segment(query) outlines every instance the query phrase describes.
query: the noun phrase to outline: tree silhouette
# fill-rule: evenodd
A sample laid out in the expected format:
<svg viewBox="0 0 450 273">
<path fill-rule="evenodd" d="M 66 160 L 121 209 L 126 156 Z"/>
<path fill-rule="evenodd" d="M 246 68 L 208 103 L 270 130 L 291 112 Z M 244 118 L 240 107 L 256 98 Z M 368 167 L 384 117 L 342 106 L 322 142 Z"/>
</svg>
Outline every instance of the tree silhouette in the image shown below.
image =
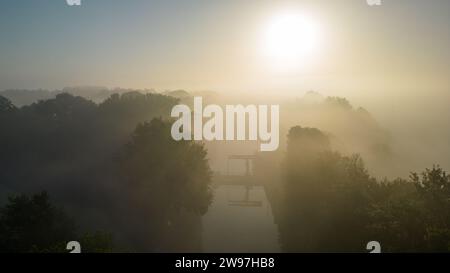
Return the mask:
<svg viewBox="0 0 450 273">
<path fill-rule="evenodd" d="M 0 96 L 0 114 L 10 112 L 16 110 L 16 108 L 11 102 L 11 101 L 6 98 L 2 96 Z"/>
<path fill-rule="evenodd" d="M 284 205 L 281 211 L 280 236 L 283 250 L 291 252 L 305 251 L 324 252 L 346 252 L 365 251 L 365 243 L 374 239 L 381 243 L 384 252 L 445 252 L 450 250 L 450 177 L 439 167 L 428 168 L 420 175 L 412 172 L 410 181 L 402 179 L 378 181 L 370 176 L 361 158 L 357 155 L 347 157 L 331 151 L 327 137 L 317 129 L 297 127 L 290 129 L 285 165 L 285 178 L 282 184 L 284 192 Z"/>
<path fill-rule="evenodd" d="M 67 216 L 61 209 L 57 208 L 51 204 L 47 193 L 43 192 L 30 197 L 23 195 L 9 198 L 8 204 L 2 208 L 0 216 L 0 251 L 5 252 L 27 252 L 44 251 L 57 248 L 58 246 L 65 245 L 65 243 L 76 238 L 74 223 Z"/>
<path fill-rule="evenodd" d="M 210 188 L 211 174 L 206 157 L 206 152 L 203 146 L 192 141 L 174 141 L 170 134 L 171 123 L 158 119 L 154 119 L 150 122 L 138 125 L 130 141 L 126 146 L 118 162 L 121 175 L 125 184 L 124 189 L 130 197 L 129 203 L 133 205 L 136 215 L 143 215 L 148 216 L 148 221 L 144 220 L 139 216 L 138 221 L 147 234 L 144 236 L 153 241 L 148 244 L 159 249 L 165 245 L 164 239 L 175 236 L 178 231 L 188 227 L 178 221 L 186 213 L 200 216 L 205 213 L 211 201 L 211 192 Z M 164 236 L 165 232 L 169 232 L 168 236 Z"/>
</svg>

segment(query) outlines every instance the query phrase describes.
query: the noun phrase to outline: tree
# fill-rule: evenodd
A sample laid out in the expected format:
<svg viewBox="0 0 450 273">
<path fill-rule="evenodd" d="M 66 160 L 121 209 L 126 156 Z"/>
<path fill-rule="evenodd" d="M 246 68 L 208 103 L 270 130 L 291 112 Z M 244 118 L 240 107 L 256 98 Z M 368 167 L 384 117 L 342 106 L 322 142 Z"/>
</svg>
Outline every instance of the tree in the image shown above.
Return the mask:
<svg viewBox="0 0 450 273">
<path fill-rule="evenodd" d="M 113 252 L 115 249 L 113 241 L 113 237 L 110 233 L 103 231 L 97 231 L 93 232 L 88 232 L 79 237 L 79 241 L 81 246 L 81 251 L 84 253 L 104 253 Z"/>
<path fill-rule="evenodd" d="M 10 197 L 7 205 L 1 209 L 0 218 L 0 252 L 20 252 L 43 251 L 53 249 L 58 246 L 76 238 L 75 226 L 72 220 L 60 209 L 51 204 L 47 193 L 43 192 L 29 197 L 25 195 Z"/>
<path fill-rule="evenodd" d="M 81 236 L 77 234 L 74 221 L 61 209 L 51 204 L 49 196 L 45 191 L 30 197 L 26 195 L 21 195 L 9 197 L 8 202 L 4 207 L 0 209 L 0 252 L 13 253 L 36 252 L 60 252 L 67 253 L 66 244 L 70 241 L 79 241 L 82 247 L 82 252 L 111 252 L 114 248 L 112 235 L 106 232 L 100 231 L 86 233 Z"/>
<path fill-rule="evenodd" d="M 211 180 L 211 173 L 206 156 L 206 151 L 203 145 L 190 141 L 178 141 L 173 140 L 170 133 L 171 123 L 160 119 L 154 119 L 150 122 L 138 125 L 130 141 L 125 147 L 118 161 L 121 178 L 123 182 L 123 193 L 127 195 L 129 204 L 137 216 L 136 223 L 136 228 L 142 231 L 142 237 L 148 238 L 147 246 L 151 250 L 164 248 L 166 244 L 165 239 L 175 237 L 178 230 L 186 229 L 182 220 L 184 213 L 197 217 L 205 213 L 211 201 L 212 197 L 210 186 Z M 142 238 L 138 239 L 143 242 Z"/>
<path fill-rule="evenodd" d="M 434 166 L 430 169 L 426 169 L 420 176 L 416 173 L 411 173 L 411 179 L 416 187 L 419 198 L 422 201 L 424 213 L 423 218 L 426 224 L 426 229 L 425 238 L 427 242 L 427 247 L 429 251 L 450 251 L 450 177 L 440 166 Z"/>
<path fill-rule="evenodd" d="M 160 119 L 153 119 L 151 122 L 138 125 L 134 133 L 131 141 L 125 147 L 124 155 L 121 160 L 122 173 L 131 187 L 139 188 L 144 187 L 149 190 L 147 192 L 152 198 L 148 199 L 158 199 L 162 202 L 159 206 L 172 208 L 176 210 L 183 208 L 203 215 L 206 211 L 211 199 L 211 193 L 209 187 L 211 179 L 211 174 L 206 157 L 206 151 L 203 146 L 192 141 L 176 141 L 171 138 L 170 130 L 171 124 Z"/>
<path fill-rule="evenodd" d="M 18 109 L 11 103 L 11 101 L 6 98 L 2 96 L 0 96 L 0 114 L 5 113 L 6 113 L 13 111 Z"/>
</svg>

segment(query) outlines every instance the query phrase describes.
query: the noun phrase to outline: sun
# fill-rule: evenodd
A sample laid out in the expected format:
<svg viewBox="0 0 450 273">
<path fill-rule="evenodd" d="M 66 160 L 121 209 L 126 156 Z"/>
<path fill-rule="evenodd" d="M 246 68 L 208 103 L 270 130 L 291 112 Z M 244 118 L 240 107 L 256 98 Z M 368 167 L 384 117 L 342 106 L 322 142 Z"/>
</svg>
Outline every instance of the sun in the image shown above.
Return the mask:
<svg viewBox="0 0 450 273">
<path fill-rule="evenodd" d="M 300 13 L 294 12 L 285 12 L 276 15 L 268 22 L 263 31 L 263 54 L 268 58 L 272 65 L 283 68 L 292 68 L 306 64 L 316 55 L 320 45 L 320 28 L 317 22 L 312 18 Z"/>
</svg>

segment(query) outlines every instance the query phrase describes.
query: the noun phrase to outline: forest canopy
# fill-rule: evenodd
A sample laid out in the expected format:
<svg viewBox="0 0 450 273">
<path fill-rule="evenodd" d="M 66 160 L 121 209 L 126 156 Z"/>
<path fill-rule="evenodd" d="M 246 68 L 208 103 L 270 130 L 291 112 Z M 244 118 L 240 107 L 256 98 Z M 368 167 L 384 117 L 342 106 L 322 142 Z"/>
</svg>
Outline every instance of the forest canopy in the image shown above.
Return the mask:
<svg viewBox="0 0 450 273">
<path fill-rule="evenodd" d="M 47 221 L 63 222 L 59 212 L 46 208 L 50 206 L 47 195 L 31 195 L 44 190 L 51 196 L 54 203 L 65 207 L 81 230 L 88 232 L 99 230 L 114 234 L 114 239 L 120 247 L 130 251 L 178 251 L 199 248 L 196 234 L 186 234 L 186 229 L 195 232 L 200 220 L 199 216 L 205 213 L 211 199 L 209 187 L 211 173 L 206 158 L 206 152 L 202 145 L 192 142 L 175 142 L 170 135 L 170 121 L 167 115 L 178 99 L 158 94 L 144 94 L 135 91 L 121 94 L 113 94 L 102 103 L 98 104 L 78 96 L 62 93 L 52 99 L 44 100 L 19 108 L 14 107 L 8 99 L 0 97 L 0 120 L 2 129 L 0 133 L 0 167 L 0 187 L 4 204 L 6 196 L 19 193 L 28 195 L 10 199 L 5 209 L 3 228 L 9 229 L 10 217 L 22 217 L 14 214 L 14 210 L 7 210 L 23 203 L 28 213 L 24 220 L 38 210 L 53 216 Z M 25 231 L 16 239 L 25 246 L 17 248 L 3 247 L 0 251 L 33 251 L 31 242 L 28 237 L 46 237 Z M 74 236 L 74 229 L 68 229 L 59 237 L 52 238 L 52 242 L 37 244 L 42 251 Z M 38 199 L 44 203 L 45 208 L 35 208 Z M 129 226 L 135 220 L 135 226 Z M 10 245 L 6 239 L 5 244 Z"/>
<path fill-rule="evenodd" d="M 215 175 L 210 167 L 211 147 L 197 141 L 175 141 L 169 132 L 173 122 L 169 117 L 170 109 L 179 102 L 179 98 L 160 94 L 132 91 L 111 95 L 100 104 L 81 97 L 65 93 L 18 108 L 8 99 L 0 96 L 0 194 L 0 252 L 66 252 L 65 245 L 67 241 L 78 240 L 83 243 L 85 252 L 137 251 L 142 252 L 201 252 L 202 216 L 207 212 L 213 199 L 212 183 Z M 254 176 L 261 180 L 269 196 L 278 228 L 281 250 L 285 252 L 365 252 L 365 243 L 375 240 L 381 242 L 384 252 L 450 252 L 450 177 L 438 164 L 418 173 L 412 172 L 409 178 L 381 179 L 372 176 L 361 155 L 336 150 L 334 135 L 317 128 L 291 125 L 285 139 L 286 149 L 273 153 L 259 153 L 255 155 Z M 313 112 L 323 109 L 351 124 L 363 124 L 375 132 L 379 130 L 368 112 L 362 109 L 354 110 L 347 100 L 340 98 L 316 98 L 309 98 L 319 105 Z M 364 143 L 364 135 L 358 138 Z M 305 105 L 303 100 L 297 107 Z"/>
</svg>

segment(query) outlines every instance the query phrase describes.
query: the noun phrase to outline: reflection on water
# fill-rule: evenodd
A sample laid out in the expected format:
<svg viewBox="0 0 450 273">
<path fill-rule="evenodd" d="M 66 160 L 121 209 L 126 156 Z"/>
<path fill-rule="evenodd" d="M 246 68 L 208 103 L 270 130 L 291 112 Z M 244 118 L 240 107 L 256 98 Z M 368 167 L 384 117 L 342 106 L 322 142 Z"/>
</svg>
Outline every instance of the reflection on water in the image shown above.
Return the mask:
<svg viewBox="0 0 450 273">
<path fill-rule="evenodd" d="M 280 248 L 278 240 L 278 231 L 275 224 L 271 208 L 262 186 L 256 186 L 252 187 L 247 191 L 245 186 L 231 185 L 221 185 L 214 189 L 214 199 L 207 213 L 203 218 L 203 252 L 279 252 Z"/>
</svg>

